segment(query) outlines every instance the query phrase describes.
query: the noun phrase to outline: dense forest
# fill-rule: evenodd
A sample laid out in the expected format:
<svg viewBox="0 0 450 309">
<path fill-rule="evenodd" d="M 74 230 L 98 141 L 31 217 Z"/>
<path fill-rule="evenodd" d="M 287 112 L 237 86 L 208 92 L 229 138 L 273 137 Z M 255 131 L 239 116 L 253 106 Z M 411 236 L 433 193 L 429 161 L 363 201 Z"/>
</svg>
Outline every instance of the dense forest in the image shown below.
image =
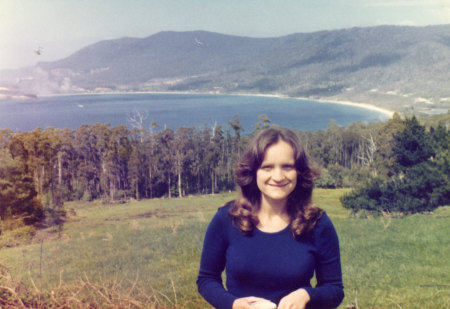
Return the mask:
<svg viewBox="0 0 450 309">
<path fill-rule="evenodd" d="M 46 221 L 48 225 L 56 223 L 64 216 L 64 201 L 102 199 L 105 204 L 122 202 L 131 199 L 166 197 L 181 197 L 192 194 L 211 194 L 235 189 L 234 166 L 237 159 L 254 133 L 258 130 L 274 125 L 266 115 L 261 115 L 253 133 L 244 134 L 238 114 L 234 119 L 230 120 L 227 127 L 183 127 L 176 130 L 161 128 L 155 123 L 147 130 L 136 120 L 133 130 L 124 126 L 112 127 L 108 124 L 84 125 L 75 130 L 48 128 L 43 130 L 39 128 L 30 132 L 16 132 L 6 129 L 0 131 L 0 216 L 2 220 L 19 218 L 27 224 Z M 400 150 L 396 140 L 405 140 L 405 131 L 412 120 L 421 131 L 420 137 L 428 142 L 424 160 L 431 160 L 438 164 L 441 171 L 448 171 L 449 157 L 449 139 L 448 124 L 434 122 L 432 126 L 419 124 L 415 117 L 404 119 L 396 113 L 393 118 L 383 123 L 353 123 L 345 128 L 331 121 L 326 130 L 310 131 L 296 131 L 315 165 L 321 168 L 322 175 L 315 185 L 326 188 L 355 187 L 369 179 L 385 179 L 401 176 L 402 171 L 398 166 Z"/>
</svg>

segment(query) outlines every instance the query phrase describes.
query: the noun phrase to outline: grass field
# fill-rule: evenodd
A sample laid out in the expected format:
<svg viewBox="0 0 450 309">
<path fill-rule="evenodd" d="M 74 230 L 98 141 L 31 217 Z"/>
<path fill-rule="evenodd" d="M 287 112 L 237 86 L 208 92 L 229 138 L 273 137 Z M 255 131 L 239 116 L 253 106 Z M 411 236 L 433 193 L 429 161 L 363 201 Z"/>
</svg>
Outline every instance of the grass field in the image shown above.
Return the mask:
<svg viewBox="0 0 450 309">
<path fill-rule="evenodd" d="M 36 307 L 51 306 L 92 307 L 193 308 L 209 308 L 197 293 L 195 282 L 204 233 L 207 225 L 218 206 L 233 198 L 234 194 L 220 194 L 213 196 L 197 196 L 178 199 L 154 199 L 109 206 L 98 203 L 66 203 L 66 208 L 75 210 L 62 230 L 53 229 L 42 231 L 35 236 L 34 243 L 0 250 L 0 297 L 8 297 L 10 303 Z M 314 197 L 316 204 L 325 209 L 333 221 L 340 238 L 343 272 L 346 296 L 340 308 L 440 308 L 450 308 L 450 207 L 442 207 L 433 213 L 397 218 L 362 216 L 352 216 L 340 206 L 339 198 L 346 190 L 324 190 L 316 189 Z"/>
</svg>

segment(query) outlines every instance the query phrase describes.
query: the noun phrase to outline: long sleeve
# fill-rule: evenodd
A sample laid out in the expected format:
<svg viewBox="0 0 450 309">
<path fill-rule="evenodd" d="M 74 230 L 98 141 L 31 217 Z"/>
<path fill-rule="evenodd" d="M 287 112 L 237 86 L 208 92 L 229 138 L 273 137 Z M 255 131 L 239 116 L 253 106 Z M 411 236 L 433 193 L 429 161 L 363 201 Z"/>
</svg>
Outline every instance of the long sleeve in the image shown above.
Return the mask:
<svg viewBox="0 0 450 309">
<path fill-rule="evenodd" d="M 344 297 L 340 258 L 340 253 L 338 237 L 333 225 L 328 216 L 324 214 L 317 226 L 314 232 L 314 240 L 317 250 L 317 259 L 315 271 L 317 280 L 317 284 L 316 287 L 308 287 L 306 289 L 310 296 L 310 301 L 307 306 L 307 308 L 335 308 L 341 303 Z"/>
<path fill-rule="evenodd" d="M 198 291 L 210 304 L 216 308 L 225 309 L 231 309 L 233 303 L 236 297 L 224 289 L 221 275 L 225 267 L 225 263 L 226 251 L 228 244 L 226 237 L 226 233 L 227 229 L 224 225 L 224 210 L 222 207 L 216 214 L 209 225 L 205 236 L 200 265 L 199 274 L 197 280 Z"/>
</svg>

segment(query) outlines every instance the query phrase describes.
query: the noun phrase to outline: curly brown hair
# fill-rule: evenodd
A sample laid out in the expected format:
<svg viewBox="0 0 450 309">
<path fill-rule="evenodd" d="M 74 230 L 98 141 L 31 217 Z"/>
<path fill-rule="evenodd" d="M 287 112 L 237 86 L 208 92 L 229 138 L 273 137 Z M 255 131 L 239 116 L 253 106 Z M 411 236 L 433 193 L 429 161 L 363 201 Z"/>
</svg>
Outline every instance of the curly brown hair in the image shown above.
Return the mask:
<svg viewBox="0 0 450 309">
<path fill-rule="evenodd" d="M 310 165 L 309 161 L 304 149 L 297 136 L 293 131 L 282 128 L 270 128 L 261 131 L 253 138 L 249 145 L 237 164 L 236 171 L 236 181 L 240 188 L 239 194 L 232 205 L 229 212 L 238 228 L 245 234 L 249 234 L 259 222 L 257 215 L 260 205 L 261 193 L 257 185 L 256 178 L 256 174 L 262 163 L 267 148 L 281 140 L 289 144 L 294 150 L 295 165 L 297 172 L 297 185 L 292 193 L 289 195 L 287 203 L 287 211 L 290 218 L 290 228 L 296 239 L 312 230 L 322 215 L 323 210 L 317 207 L 312 204 L 312 193 L 314 186 L 314 180 L 319 176 L 319 172 Z"/>
</svg>

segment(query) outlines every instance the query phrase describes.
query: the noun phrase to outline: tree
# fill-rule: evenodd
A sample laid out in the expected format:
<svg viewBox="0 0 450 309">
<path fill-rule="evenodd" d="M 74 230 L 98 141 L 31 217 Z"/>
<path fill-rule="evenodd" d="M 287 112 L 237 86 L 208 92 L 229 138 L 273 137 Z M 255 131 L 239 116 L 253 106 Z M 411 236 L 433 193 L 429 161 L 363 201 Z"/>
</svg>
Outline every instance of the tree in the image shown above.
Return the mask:
<svg viewBox="0 0 450 309">
<path fill-rule="evenodd" d="M 240 118 L 239 114 L 235 114 L 234 116 L 234 120 L 232 121 L 228 121 L 229 126 L 230 125 L 234 132 L 233 145 L 233 153 L 237 154 L 238 157 L 240 157 L 241 151 L 241 144 L 240 146 L 241 138 L 241 132 L 245 130 L 243 128 L 240 122 Z"/>
<path fill-rule="evenodd" d="M 76 171 L 77 167 L 76 152 L 74 145 L 75 137 L 75 133 L 73 130 L 65 129 L 58 132 L 59 143 L 58 156 L 58 182 L 60 186 L 62 203 L 65 200 L 73 200 L 74 198 L 73 191 L 74 193 L 74 184 L 77 180 L 76 179 Z"/>
<path fill-rule="evenodd" d="M 76 189 L 78 191 L 77 195 L 81 198 L 82 197 L 87 200 L 91 200 L 97 198 L 97 186 L 100 181 L 100 175 L 101 163 L 97 147 L 97 137 L 91 126 L 87 125 L 83 125 L 77 129 L 75 135 L 75 147 L 77 151 L 77 172 L 76 176 L 77 180 Z"/>
<path fill-rule="evenodd" d="M 4 130 L 0 130 L 0 148 L 7 148 L 10 143 L 10 142 L 14 135 L 14 133 L 12 130 L 8 129 L 2 129 Z"/>
<path fill-rule="evenodd" d="M 131 152 L 128 161 L 128 175 L 130 187 L 131 191 L 134 192 L 134 198 L 138 200 L 140 199 L 140 189 L 143 177 L 142 168 L 145 161 L 144 155 L 142 149 L 144 144 L 139 141 L 143 138 L 140 133 L 138 129 L 133 129 L 131 133 Z"/>
<path fill-rule="evenodd" d="M 436 128 L 430 127 L 431 145 L 435 154 L 434 161 L 441 166 L 444 173 L 450 174 L 450 133 L 441 122 Z"/>
<path fill-rule="evenodd" d="M 211 190 L 211 194 L 214 194 L 217 186 L 217 182 L 218 166 L 221 159 L 221 153 L 223 148 L 223 144 L 224 140 L 223 133 L 221 126 L 216 125 L 213 129 L 211 136 L 210 142 L 208 145 L 208 150 L 205 157 L 205 162 L 208 167 L 210 172 Z"/>
<path fill-rule="evenodd" d="M 42 131 L 39 127 L 37 129 L 31 132 L 26 132 L 16 136 L 21 139 L 24 147 L 27 153 L 27 157 L 26 164 L 29 170 L 33 175 L 37 193 L 39 198 L 42 200 L 45 205 L 49 205 L 51 203 L 51 199 L 48 194 L 51 181 L 51 173 L 53 158 L 53 149 L 51 145 L 51 134 L 47 131 Z"/>
<path fill-rule="evenodd" d="M 143 150 L 145 154 L 145 165 L 147 176 L 145 178 L 147 182 L 146 188 L 148 188 L 148 193 L 147 197 L 154 198 L 154 180 L 158 170 L 157 167 L 157 163 L 158 161 L 156 155 L 157 153 L 156 148 L 157 148 L 156 144 L 157 140 L 154 130 L 160 127 L 157 123 L 152 123 L 150 129 L 146 135 L 145 134 L 144 141 Z"/>
<path fill-rule="evenodd" d="M 412 116 L 411 118 L 405 118 L 405 128 L 398 133 L 394 135 L 393 144 L 393 151 L 396 162 L 395 166 L 397 171 L 404 172 L 413 166 L 429 160 L 434 154 L 428 134 L 426 134 L 425 127 L 420 125 L 416 117 Z"/>
<path fill-rule="evenodd" d="M 175 133 L 174 138 L 174 142 L 176 146 L 174 155 L 175 161 L 175 169 L 177 176 L 178 197 L 184 197 L 184 182 L 183 180 L 184 176 L 188 174 L 190 170 L 189 166 L 193 156 L 193 128 L 188 128 L 183 127 L 178 129 Z"/>
<path fill-rule="evenodd" d="M 343 127 L 339 125 L 333 120 L 331 120 L 328 125 L 326 132 L 326 141 L 324 142 L 325 146 L 325 150 L 327 155 L 327 165 L 333 164 L 339 164 L 344 165 L 343 155 L 344 151 L 343 135 L 344 129 Z"/>
<path fill-rule="evenodd" d="M 43 216 L 43 208 L 41 203 L 37 196 L 34 184 L 33 179 L 29 174 L 24 171 L 23 163 L 19 158 L 14 159 L 7 148 L 2 148 L 0 151 L 0 218 L 3 220 L 15 217 L 23 218 L 25 224 L 30 224 L 40 220 Z"/>
<path fill-rule="evenodd" d="M 256 131 L 269 128 L 271 124 L 271 121 L 266 114 L 262 114 L 258 116 L 258 120 L 259 119 L 261 120 L 255 124 L 255 129 Z"/>
<path fill-rule="evenodd" d="M 132 152 L 132 148 L 130 138 L 130 131 L 124 125 L 120 125 L 112 129 L 112 134 L 111 138 L 113 143 L 115 144 L 116 151 L 116 160 L 115 167 L 116 171 L 115 180 L 119 185 L 119 189 L 125 192 L 130 188 L 129 184 L 128 169 L 128 161 L 130 160 L 130 156 Z"/>
<path fill-rule="evenodd" d="M 396 158 L 393 152 L 393 148 L 392 148 L 394 136 L 399 132 L 403 130 L 405 126 L 405 123 L 397 113 L 395 113 L 392 118 L 385 122 L 378 131 L 375 138 L 376 140 L 376 149 L 374 154 L 374 158 L 373 167 L 376 172 L 376 175 L 384 177 L 389 177 L 395 175 L 395 170 Z"/>
<path fill-rule="evenodd" d="M 160 177 L 160 181 L 164 181 L 167 188 L 167 194 L 170 199 L 172 196 L 171 186 L 172 188 L 173 175 L 175 174 L 174 167 L 173 163 L 175 159 L 175 153 L 174 132 L 170 129 L 166 129 L 158 134 L 158 149 L 157 147 L 158 155 L 157 153 L 158 161 L 158 168 Z"/>
</svg>

